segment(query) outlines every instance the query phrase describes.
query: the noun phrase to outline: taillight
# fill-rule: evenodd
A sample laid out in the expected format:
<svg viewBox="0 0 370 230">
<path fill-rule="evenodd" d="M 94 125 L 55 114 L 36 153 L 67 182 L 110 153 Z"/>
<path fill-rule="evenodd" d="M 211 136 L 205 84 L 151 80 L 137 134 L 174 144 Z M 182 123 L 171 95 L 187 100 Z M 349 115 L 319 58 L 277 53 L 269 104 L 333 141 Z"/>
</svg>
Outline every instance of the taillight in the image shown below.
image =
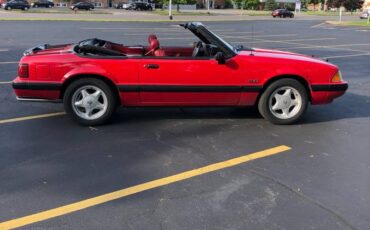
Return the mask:
<svg viewBox="0 0 370 230">
<path fill-rule="evenodd" d="M 19 64 L 18 71 L 18 76 L 22 78 L 28 78 L 29 76 L 29 65 L 27 64 Z"/>
</svg>

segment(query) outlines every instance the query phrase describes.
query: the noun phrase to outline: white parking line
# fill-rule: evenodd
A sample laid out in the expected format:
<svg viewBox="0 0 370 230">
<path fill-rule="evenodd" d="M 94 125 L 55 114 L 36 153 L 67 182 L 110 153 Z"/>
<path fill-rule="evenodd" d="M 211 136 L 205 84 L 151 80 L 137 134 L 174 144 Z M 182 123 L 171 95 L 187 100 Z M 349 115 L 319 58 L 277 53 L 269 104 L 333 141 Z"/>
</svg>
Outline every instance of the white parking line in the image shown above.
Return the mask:
<svg viewBox="0 0 370 230">
<path fill-rule="evenodd" d="M 364 43 L 362 44 L 349 44 L 333 45 L 324 46 L 320 45 L 309 45 L 294 47 L 284 47 L 278 49 L 299 49 L 316 48 L 332 48 L 341 47 L 358 46 L 370 46 L 370 43 Z"/>
<path fill-rule="evenodd" d="M 327 23 L 324 22 L 310 27 L 310 28 L 314 28 L 319 27 Z"/>
<path fill-rule="evenodd" d="M 7 84 L 11 84 L 13 82 L 11 81 L 7 81 L 5 82 L 0 82 L 0 85 Z"/>
<path fill-rule="evenodd" d="M 12 61 L 14 62 L 0 62 L 0 66 L 2 64 L 17 64 L 20 62 L 16 61 Z"/>
<path fill-rule="evenodd" d="M 222 37 L 225 38 L 238 38 L 242 39 L 244 38 L 248 39 L 255 38 L 263 37 L 261 38 L 268 37 L 288 37 L 297 36 L 297 34 L 278 34 L 274 35 L 256 35 L 240 36 L 235 36 L 227 35 Z"/>
<path fill-rule="evenodd" d="M 318 38 L 304 39 L 300 39 L 284 40 L 269 40 L 259 39 L 257 38 L 255 39 L 259 41 L 253 41 L 253 43 L 264 42 L 272 43 L 270 42 L 277 43 L 286 43 L 298 41 L 319 41 L 330 40 L 334 40 L 337 38 Z"/>
<path fill-rule="evenodd" d="M 8 49 L 6 49 L 0 48 L 0 52 L 6 52 L 10 50 Z"/>
<path fill-rule="evenodd" d="M 171 38 L 167 37 L 165 38 L 160 38 L 160 40 L 194 40 L 195 41 L 196 40 L 195 37 L 181 37 L 183 38 L 175 37 Z"/>
<path fill-rule="evenodd" d="M 177 32 L 173 33 L 163 32 L 156 32 L 155 34 L 160 36 L 161 35 L 182 35 L 186 34 L 184 35 L 189 35 L 189 32 Z M 147 35 L 151 33 L 149 33 L 125 33 L 122 35 L 127 36 L 149 36 Z M 113 32 L 115 31 L 110 31 Z M 195 40 L 195 37 L 194 38 Z"/>
<path fill-rule="evenodd" d="M 365 56 L 370 56 L 370 51 L 369 53 L 359 54 L 347 55 L 335 56 L 321 57 L 323 59 L 330 59 L 343 58 L 350 57 Z"/>
<path fill-rule="evenodd" d="M 120 27 L 82 27 L 79 29 L 86 30 L 149 30 L 147 31 L 154 30 L 166 30 L 164 31 L 173 30 L 178 30 L 180 29 L 170 28 L 138 28 L 126 27 L 128 28 Z"/>
</svg>

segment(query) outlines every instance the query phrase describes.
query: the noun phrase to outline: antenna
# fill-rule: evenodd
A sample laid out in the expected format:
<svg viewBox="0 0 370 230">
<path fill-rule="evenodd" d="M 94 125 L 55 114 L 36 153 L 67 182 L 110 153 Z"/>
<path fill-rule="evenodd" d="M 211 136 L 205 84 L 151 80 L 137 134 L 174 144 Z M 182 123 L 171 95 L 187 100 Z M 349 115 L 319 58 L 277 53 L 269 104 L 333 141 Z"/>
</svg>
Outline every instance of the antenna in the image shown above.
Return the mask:
<svg viewBox="0 0 370 230">
<path fill-rule="evenodd" d="M 252 20 L 252 42 L 254 42 L 254 24 Z M 250 55 L 253 55 L 252 49 L 253 50 L 252 48 L 250 51 Z"/>
</svg>

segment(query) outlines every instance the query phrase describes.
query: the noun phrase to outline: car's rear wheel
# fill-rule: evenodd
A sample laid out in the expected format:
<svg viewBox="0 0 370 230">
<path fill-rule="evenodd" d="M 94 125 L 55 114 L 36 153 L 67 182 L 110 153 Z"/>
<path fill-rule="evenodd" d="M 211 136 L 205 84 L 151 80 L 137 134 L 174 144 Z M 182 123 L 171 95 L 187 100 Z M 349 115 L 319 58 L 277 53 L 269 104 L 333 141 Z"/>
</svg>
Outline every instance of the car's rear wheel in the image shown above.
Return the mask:
<svg viewBox="0 0 370 230">
<path fill-rule="evenodd" d="M 87 78 L 85 79 L 80 79 L 73 82 L 71 84 L 66 90 L 64 96 L 64 106 L 67 113 L 77 122 L 82 125 L 100 125 L 106 123 L 110 119 L 116 108 L 117 103 L 116 98 L 113 92 L 109 86 L 103 81 L 98 79 L 92 78 Z"/>
<path fill-rule="evenodd" d="M 4 9 L 7 10 L 11 10 L 12 8 L 8 6 Z"/>
<path fill-rule="evenodd" d="M 271 122 L 275 124 L 283 125 L 287 124 L 291 124 L 301 119 L 305 112 L 307 108 L 308 102 L 309 100 L 307 91 L 303 85 L 298 81 L 294 79 L 282 79 L 275 82 L 268 86 L 261 96 L 258 103 L 258 107 L 259 111 L 264 118 Z"/>
<path fill-rule="evenodd" d="M 25 10 L 25 11 L 29 10 L 29 7 L 24 7 L 23 10 Z"/>
</svg>

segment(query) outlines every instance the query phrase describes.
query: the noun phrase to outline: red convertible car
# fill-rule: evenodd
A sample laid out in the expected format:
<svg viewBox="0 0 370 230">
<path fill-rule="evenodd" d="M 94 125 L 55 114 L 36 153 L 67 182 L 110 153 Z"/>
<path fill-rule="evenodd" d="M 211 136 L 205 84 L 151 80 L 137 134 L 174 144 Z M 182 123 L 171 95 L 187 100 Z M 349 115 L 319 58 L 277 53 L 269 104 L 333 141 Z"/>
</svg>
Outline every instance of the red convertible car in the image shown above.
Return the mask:
<svg viewBox="0 0 370 230">
<path fill-rule="evenodd" d="M 325 104 L 344 94 L 348 87 L 347 83 L 343 81 L 338 67 L 325 61 L 304 55 L 286 52 L 254 48 L 234 47 L 209 30 L 201 23 L 192 22 L 180 25 L 195 35 L 198 41 L 188 47 L 176 47 L 160 46 L 160 38 L 153 34 L 148 36 L 148 45 L 138 46 L 128 46 L 98 39 L 87 39 L 76 44 L 54 45 L 41 45 L 26 51 L 19 64 L 18 75 L 13 82 L 13 87 L 18 100 L 35 101 L 63 101 L 67 113 L 81 125 L 98 125 L 107 122 L 119 104 L 126 107 L 149 106 L 258 106 L 259 111 L 263 117 L 275 124 L 292 124 L 301 118 L 309 104 Z"/>
</svg>

